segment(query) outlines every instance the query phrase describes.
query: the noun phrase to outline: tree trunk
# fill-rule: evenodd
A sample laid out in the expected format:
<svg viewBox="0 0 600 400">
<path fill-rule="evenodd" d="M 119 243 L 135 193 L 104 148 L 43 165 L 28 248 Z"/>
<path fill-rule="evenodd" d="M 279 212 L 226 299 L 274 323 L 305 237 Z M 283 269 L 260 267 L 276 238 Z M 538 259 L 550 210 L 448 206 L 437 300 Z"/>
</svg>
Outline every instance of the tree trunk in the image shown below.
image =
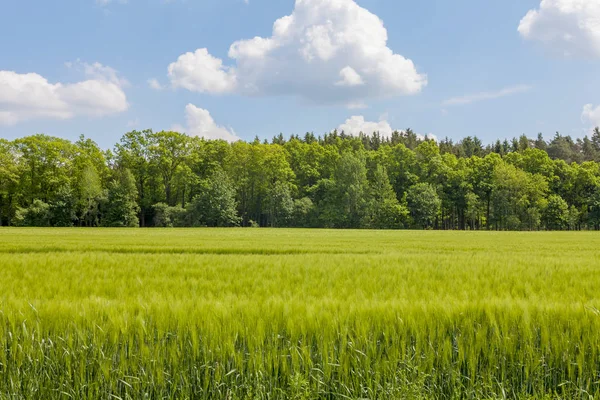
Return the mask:
<svg viewBox="0 0 600 400">
<path fill-rule="evenodd" d="M 489 231 L 490 220 L 491 202 L 491 196 L 489 193 L 487 196 L 487 202 L 486 221 L 486 227 Z"/>
<path fill-rule="evenodd" d="M 165 183 L 165 187 L 166 203 L 170 206 L 172 205 L 171 200 L 171 184 L 169 180 L 169 183 Z"/>
</svg>

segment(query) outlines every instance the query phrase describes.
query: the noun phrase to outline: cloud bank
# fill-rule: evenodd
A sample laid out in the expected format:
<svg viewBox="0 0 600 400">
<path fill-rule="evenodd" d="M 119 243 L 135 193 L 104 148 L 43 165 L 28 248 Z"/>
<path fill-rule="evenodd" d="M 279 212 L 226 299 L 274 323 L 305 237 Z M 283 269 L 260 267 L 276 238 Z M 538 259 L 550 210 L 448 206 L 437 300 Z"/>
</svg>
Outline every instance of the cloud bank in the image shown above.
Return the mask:
<svg viewBox="0 0 600 400">
<path fill-rule="evenodd" d="M 201 93 L 221 94 L 234 93 L 250 96 L 266 96 L 291 95 L 319 103 L 332 103 L 355 104 L 370 98 L 378 98 L 419 93 L 427 85 L 427 77 L 417 71 L 413 61 L 393 52 L 387 45 L 387 31 L 381 19 L 352 0 L 296 0 L 295 7 L 292 13 L 274 22 L 272 36 L 235 41 L 229 48 L 230 65 L 210 54 L 205 47 L 183 54 L 167 68 L 171 86 Z"/>
<path fill-rule="evenodd" d="M 88 64 L 78 62 L 76 65 L 82 67 L 85 74 L 89 79 L 74 83 L 52 83 L 42 76 L 35 73 L 28 73 L 22 74 L 12 71 L 0 71 L 0 124 L 7 125 L 13 125 L 23 121 L 38 119 L 56 119 L 63 120 L 81 116 L 101 117 L 126 111 L 129 107 L 123 87 L 127 85 L 126 81 L 120 78 L 115 70 L 98 63 Z"/>
<path fill-rule="evenodd" d="M 542 0 L 538 9 L 530 10 L 521 21 L 517 31 L 526 39 L 539 42 L 554 51 L 558 51 L 567 56 L 600 57 L 600 1 L 596 0 Z"/>
<path fill-rule="evenodd" d="M 352 116 L 337 127 L 338 132 L 344 131 L 345 133 L 353 136 L 357 136 L 361 133 L 366 135 L 370 135 L 375 132 L 379 132 L 382 137 L 390 137 L 395 130 L 401 133 L 405 133 L 405 130 L 393 129 L 388 121 L 384 117 L 378 122 L 366 121 L 364 116 Z M 426 137 L 437 141 L 437 137 L 432 134 L 422 135 L 417 133 L 417 137 L 423 141 Z"/>
</svg>

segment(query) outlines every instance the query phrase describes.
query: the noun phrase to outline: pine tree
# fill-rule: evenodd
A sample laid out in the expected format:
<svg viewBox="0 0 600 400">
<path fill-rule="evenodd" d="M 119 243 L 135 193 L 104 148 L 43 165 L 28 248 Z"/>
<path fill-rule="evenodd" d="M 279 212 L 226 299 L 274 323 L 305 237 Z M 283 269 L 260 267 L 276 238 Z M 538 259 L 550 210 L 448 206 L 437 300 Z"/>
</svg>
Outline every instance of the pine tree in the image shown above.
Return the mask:
<svg viewBox="0 0 600 400">
<path fill-rule="evenodd" d="M 115 175 L 108 185 L 108 194 L 103 214 L 102 225 L 110 227 L 137 227 L 139 224 L 138 214 L 139 208 L 136 202 L 137 194 L 137 190 L 133 175 L 129 169 L 119 169 L 115 171 Z"/>
</svg>

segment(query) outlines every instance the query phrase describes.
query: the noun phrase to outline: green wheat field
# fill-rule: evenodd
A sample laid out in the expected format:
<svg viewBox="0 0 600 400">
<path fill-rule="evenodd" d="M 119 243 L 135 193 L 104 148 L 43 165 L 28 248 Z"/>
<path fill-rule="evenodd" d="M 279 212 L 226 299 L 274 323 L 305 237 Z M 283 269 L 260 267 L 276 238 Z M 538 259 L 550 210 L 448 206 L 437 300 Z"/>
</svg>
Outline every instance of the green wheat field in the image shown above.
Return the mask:
<svg viewBox="0 0 600 400">
<path fill-rule="evenodd" d="M 0 229 L 0 399 L 587 399 L 600 398 L 600 235 L 591 232 L 533 233 L 290 230 L 262 229 L 6 229 Z"/>
</svg>

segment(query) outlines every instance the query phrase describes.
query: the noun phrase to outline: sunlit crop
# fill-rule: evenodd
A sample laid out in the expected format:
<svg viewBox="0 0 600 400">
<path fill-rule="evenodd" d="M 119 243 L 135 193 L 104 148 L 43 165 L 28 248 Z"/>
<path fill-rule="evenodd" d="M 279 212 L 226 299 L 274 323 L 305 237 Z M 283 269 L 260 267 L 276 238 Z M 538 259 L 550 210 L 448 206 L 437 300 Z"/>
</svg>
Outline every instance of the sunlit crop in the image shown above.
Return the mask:
<svg viewBox="0 0 600 400">
<path fill-rule="evenodd" d="M 504 398 L 589 399 L 600 394 L 600 236 L 594 233 L 528 233 L 288 230 L 248 229 L 147 230 L 1 229 L 0 234 L 0 399 L 109 399 L 319 399 L 500 399 Z"/>
</svg>

